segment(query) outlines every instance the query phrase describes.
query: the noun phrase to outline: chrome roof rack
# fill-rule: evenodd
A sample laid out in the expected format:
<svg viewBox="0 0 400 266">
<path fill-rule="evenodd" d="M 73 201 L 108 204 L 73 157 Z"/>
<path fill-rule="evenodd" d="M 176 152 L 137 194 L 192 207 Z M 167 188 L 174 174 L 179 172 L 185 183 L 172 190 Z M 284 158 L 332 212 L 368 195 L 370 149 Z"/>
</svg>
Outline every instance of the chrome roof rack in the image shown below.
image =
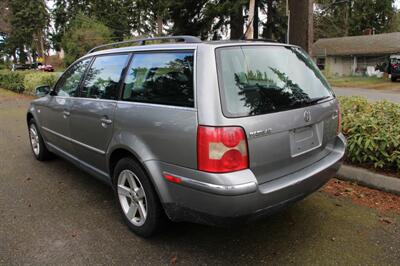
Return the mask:
<svg viewBox="0 0 400 266">
<path fill-rule="evenodd" d="M 262 42 L 268 42 L 277 43 L 277 40 L 271 39 L 240 39 L 240 41 L 250 41 L 257 42 L 255 41 Z"/>
<path fill-rule="evenodd" d="M 202 41 L 198 37 L 186 35 L 182 35 L 180 36 L 172 36 L 152 37 L 139 39 L 122 41 L 97 46 L 91 49 L 88 53 L 89 54 L 101 48 L 117 46 L 118 45 L 130 43 L 137 43 L 140 45 L 144 45 L 147 41 L 168 40 L 175 40 L 180 41 L 186 43 L 201 43 Z"/>
</svg>

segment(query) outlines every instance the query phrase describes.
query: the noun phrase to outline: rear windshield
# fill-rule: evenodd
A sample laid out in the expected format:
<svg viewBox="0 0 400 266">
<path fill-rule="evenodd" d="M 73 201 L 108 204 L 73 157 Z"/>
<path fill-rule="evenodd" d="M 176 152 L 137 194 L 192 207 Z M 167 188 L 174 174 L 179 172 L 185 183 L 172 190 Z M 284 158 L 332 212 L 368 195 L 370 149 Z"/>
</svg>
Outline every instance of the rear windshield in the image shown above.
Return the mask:
<svg viewBox="0 0 400 266">
<path fill-rule="evenodd" d="M 321 100 L 331 98 L 333 95 L 332 91 L 324 77 L 309 56 L 302 50 L 296 47 L 274 46 L 237 46 L 231 47 L 218 48 L 216 51 L 219 83 L 221 92 L 224 116 L 233 117 L 252 116 L 300 108 L 317 103 Z"/>
</svg>

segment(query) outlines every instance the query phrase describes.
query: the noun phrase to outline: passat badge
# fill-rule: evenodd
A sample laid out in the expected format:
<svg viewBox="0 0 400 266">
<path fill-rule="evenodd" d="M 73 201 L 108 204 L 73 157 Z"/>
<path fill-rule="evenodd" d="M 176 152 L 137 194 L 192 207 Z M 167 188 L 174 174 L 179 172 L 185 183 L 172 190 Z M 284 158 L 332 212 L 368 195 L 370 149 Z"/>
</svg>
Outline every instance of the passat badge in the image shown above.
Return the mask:
<svg viewBox="0 0 400 266">
<path fill-rule="evenodd" d="M 267 128 L 269 129 L 261 130 L 253 131 L 249 133 L 249 138 L 255 138 L 264 136 L 272 134 L 272 130 L 271 128 Z"/>
</svg>

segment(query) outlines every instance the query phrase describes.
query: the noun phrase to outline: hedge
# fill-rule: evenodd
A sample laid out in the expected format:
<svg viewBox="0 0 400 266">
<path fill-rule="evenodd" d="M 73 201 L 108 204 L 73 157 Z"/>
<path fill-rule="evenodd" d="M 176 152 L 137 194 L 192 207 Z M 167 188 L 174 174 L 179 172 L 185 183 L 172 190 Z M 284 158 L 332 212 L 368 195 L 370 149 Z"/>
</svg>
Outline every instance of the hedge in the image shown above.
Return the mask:
<svg viewBox="0 0 400 266">
<path fill-rule="evenodd" d="M 17 71 L 13 72 L 8 70 L 1 70 L 0 73 L 0 87 L 16 92 L 22 93 L 24 90 L 24 79 L 25 75 L 29 72 L 25 71 L 21 71 L 17 72 Z"/>
<path fill-rule="evenodd" d="M 26 75 L 25 74 L 24 83 L 24 87 L 25 91 L 24 92 L 29 94 L 33 94 L 35 93 L 35 89 L 37 86 L 44 85 L 48 85 L 53 86 L 56 82 L 58 78 L 60 75 L 60 73 L 38 72 L 32 72 Z"/>
<path fill-rule="evenodd" d="M 342 129 L 344 134 L 347 138 L 348 143 L 346 159 L 350 163 L 363 165 L 380 169 L 396 171 L 400 171 L 400 104 L 384 101 L 373 103 L 368 102 L 364 97 L 339 97 L 342 115 Z"/>
<path fill-rule="evenodd" d="M 54 85 L 56 81 L 60 75 L 60 73 L 53 73 L 34 71 L 18 71 L 0 70 L 0 87 L 13 91 L 20 93 L 34 94 L 34 90 L 37 86 L 44 85 L 50 85 L 50 86 Z"/>
</svg>

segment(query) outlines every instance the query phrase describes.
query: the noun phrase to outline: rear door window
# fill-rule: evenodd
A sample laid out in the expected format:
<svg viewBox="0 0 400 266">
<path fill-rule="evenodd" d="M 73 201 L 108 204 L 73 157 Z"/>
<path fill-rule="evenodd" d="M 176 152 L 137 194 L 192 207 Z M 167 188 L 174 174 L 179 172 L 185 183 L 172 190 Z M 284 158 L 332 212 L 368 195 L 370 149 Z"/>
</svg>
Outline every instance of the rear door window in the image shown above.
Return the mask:
<svg viewBox="0 0 400 266">
<path fill-rule="evenodd" d="M 127 63 L 129 56 L 128 54 L 117 54 L 115 55 L 99 56 L 95 58 L 93 63 L 87 72 L 84 80 L 82 86 L 81 93 L 81 97 L 88 98 L 106 99 L 115 100 L 118 98 L 119 91 L 119 87 L 121 75 Z"/>
<path fill-rule="evenodd" d="M 231 47 L 218 48 L 216 53 L 217 59 L 219 84 L 222 97 L 222 104 L 224 115 L 228 117 L 234 117 L 251 116 L 271 113 L 300 108 L 317 103 L 319 99 L 327 99 L 333 96 L 331 89 L 322 74 L 312 60 L 304 51 L 297 47 L 275 46 L 235 46 Z"/>
<path fill-rule="evenodd" d="M 194 107 L 193 76 L 193 51 L 185 51 L 183 52 L 165 52 L 143 53 L 138 53 L 134 55 L 133 60 L 128 70 L 127 76 L 124 85 L 123 100 L 128 101 L 187 107 Z"/>
</svg>

